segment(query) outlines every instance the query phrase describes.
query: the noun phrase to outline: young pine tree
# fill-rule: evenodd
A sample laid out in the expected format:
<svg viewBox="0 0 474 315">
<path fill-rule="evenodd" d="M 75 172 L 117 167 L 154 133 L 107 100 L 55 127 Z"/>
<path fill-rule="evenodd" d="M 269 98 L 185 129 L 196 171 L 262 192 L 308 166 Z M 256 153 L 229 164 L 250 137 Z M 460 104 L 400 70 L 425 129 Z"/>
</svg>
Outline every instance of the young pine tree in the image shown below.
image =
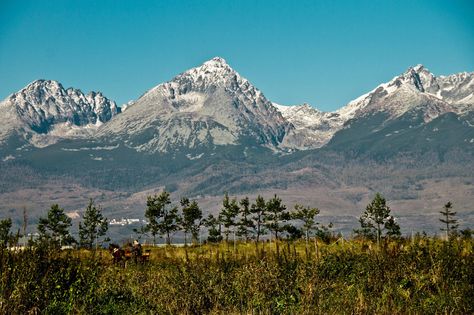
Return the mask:
<svg viewBox="0 0 474 315">
<path fill-rule="evenodd" d="M 266 233 L 265 228 L 266 206 L 266 202 L 262 196 L 258 195 L 255 202 L 251 205 L 250 210 L 252 223 L 254 230 L 257 250 L 258 248 L 258 244 L 260 240 L 260 237 Z"/>
<path fill-rule="evenodd" d="M 204 224 L 208 229 L 208 241 L 212 243 L 217 243 L 222 241 L 221 224 L 219 219 L 215 217 L 211 214 L 209 214 L 209 216 L 205 219 L 204 220 Z"/>
<path fill-rule="evenodd" d="M 147 197 L 147 208 L 145 212 L 145 216 L 148 221 L 145 229 L 152 234 L 155 244 L 156 242 L 156 235 L 166 236 L 166 244 L 171 245 L 171 235 L 179 229 L 179 222 L 180 220 L 178 212 L 178 207 L 174 206 L 170 207 L 171 203 L 170 194 L 164 191 L 158 195 L 150 196 Z"/>
<path fill-rule="evenodd" d="M 451 202 L 447 202 L 444 206 L 444 210 L 439 212 L 442 214 L 442 218 L 438 219 L 447 227 L 440 229 L 445 232 L 446 240 L 447 240 L 451 237 L 456 234 L 458 226 L 457 219 L 453 219 L 457 212 L 452 211 L 453 206 Z"/>
<path fill-rule="evenodd" d="M 58 204 L 53 204 L 48 212 L 47 216 L 39 219 L 38 229 L 39 235 L 39 239 L 40 244 L 44 244 L 55 248 L 59 248 L 63 245 L 69 245 L 75 242 L 74 238 L 70 235 L 69 228 L 72 226 L 71 219 L 65 214 L 64 209 L 60 208 Z"/>
<path fill-rule="evenodd" d="M 155 194 L 154 196 L 147 196 L 147 207 L 145 211 L 145 217 L 148 221 L 143 232 L 149 232 L 153 237 L 153 245 L 157 244 L 156 243 L 156 237 L 160 232 L 159 225 L 159 221 L 162 215 L 162 210 L 163 206 L 159 200 L 159 196 Z"/>
<path fill-rule="evenodd" d="M 240 213 L 240 219 L 237 224 L 238 226 L 237 235 L 244 238 L 246 242 L 250 239 L 251 233 L 254 227 L 254 224 L 250 217 L 251 213 L 250 206 L 250 202 L 248 197 L 245 197 L 239 202 L 240 206 L 239 215 Z"/>
<path fill-rule="evenodd" d="M 354 230 L 355 233 L 361 236 L 376 240 L 378 246 L 385 230 L 387 237 L 396 237 L 400 236 L 400 228 L 394 217 L 390 215 L 391 210 L 386 203 L 386 199 L 382 197 L 380 193 L 377 193 L 371 203 L 367 205 L 366 210 L 364 211 L 359 219 L 362 228 Z"/>
<path fill-rule="evenodd" d="M 239 207 L 235 198 L 231 200 L 226 192 L 223 201 L 223 207 L 219 215 L 220 220 L 223 225 L 225 229 L 224 234 L 226 243 L 228 244 L 229 235 L 231 232 L 231 227 L 235 234 L 236 220 L 235 222 L 237 216 L 239 212 Z"/>
<path fill-rule="evenodd" d="M 305 234 L 306 248 L 307 249 L 309 238 L 312 232 L 316 230 L 318 224 L 315 219 L 315 218 L 320 212 L 318 208 L 313 208 L 307 207 L 301 206 L 303 205 L 296 204 L 294 208 L 296 210 L 292 214 L 292 218 L 302 221 L 303 224 L 302 227 L 304 234 Z"/>
<path fill-rule="evenodd" d="M 285 222 L 291 219 L 290 214 L 286 211 L 286 206 L 282 204 L 282 200 L 276 195 L 266 203 L 266 208 L 265 225 L 271 233 L 275 236 L 275 240 L 277 252 L 277 256 L 279 256 L 279 246 L 278 242 L 280 234 L 284 232 L 286 228 Z"/>
<path fill-rule="evenodd" d="M 98 238 L 104 236 L 108 229 L 108 225 L 107 218 L 104 218 L 102 214 L 101 207 L 95 205 L 93 200 L 91 198 L 87 207 L 84 214 L 83 222 L 79 223 L 79 237 L 80 245 L 86 248 L 92 249 L 95 241 L 95 247 L 98 248 Z"/>
<path fill-rule="evenodd" d="M 161 205 L 161 210 L 159 211 L 161 214 L 161 219 L 158 224 L 158 227 L 161 235 L 166 235 L 166 244 L 169 245 L 171 244 L 171 234 L 172 234 L 179 229 L 178 223 L 180 219 L 178 213 L 178 208 L 175 206 L 168 207 L 171 203 L 170 194 L 164 190 L 158 197 L 158 204 Z"/>
<path fill-rule="evenodd" d="M 189 233 L 191 234 L 193 243 L 197 243 L 200 229 L 202 224 L 202 211 L 199 207 L 197 202 L 195 201 L 190 202 L 188 198 L 182 198 L 180 203 L 182 208 L 181 225 L 185 235 L 185 247 L 187 243 L 187 234 Z"/>
</svg>

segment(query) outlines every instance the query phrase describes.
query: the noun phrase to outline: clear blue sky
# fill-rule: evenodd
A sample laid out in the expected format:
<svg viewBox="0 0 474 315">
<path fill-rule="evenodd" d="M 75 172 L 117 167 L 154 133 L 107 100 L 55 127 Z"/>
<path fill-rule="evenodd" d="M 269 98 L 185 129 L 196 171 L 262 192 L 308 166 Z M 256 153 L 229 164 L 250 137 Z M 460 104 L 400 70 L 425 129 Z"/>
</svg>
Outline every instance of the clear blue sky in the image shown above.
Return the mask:
<svg viewBox="0 0 474 315">
<path fill-rule="evenodd" d="M 0 0 L 0 100 L 34 80 L 41 78 L 58 80 L 66 87 L 73 86 L 84 91 L 99 90 L 120 104 L 139 97 L 143 92 L 164 81 L 215 56 L 222 56 L 235 69 L 260 89 L 270 100 L 283 104 L 295 104 L 307 102 L 323 110 L 333 110 L 402 72 L 411 65 L 422 63 L 437 75 L 474 70 L 474 1 L 438 0 L 303 1 L 250 0 L 180 1 L 126 1 L 112 0 L 90 1 L 47 0 L 42 1 Z"/>
</svg>

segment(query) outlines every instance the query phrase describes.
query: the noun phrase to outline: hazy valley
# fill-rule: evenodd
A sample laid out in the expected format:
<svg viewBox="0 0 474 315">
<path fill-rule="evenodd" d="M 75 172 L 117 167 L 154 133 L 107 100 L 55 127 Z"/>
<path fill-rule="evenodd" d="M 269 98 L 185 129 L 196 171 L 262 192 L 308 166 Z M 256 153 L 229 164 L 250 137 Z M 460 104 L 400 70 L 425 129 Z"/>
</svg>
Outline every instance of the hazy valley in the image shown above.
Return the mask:
<svg viewBox="0 0 474 315">
<path fill-rule="evenodd" d="M 234 196 L 279 195 L 290 208 L 297 202 L 318 207 L 325 222 L 335 222 L 335 229 L 347 233 L 357 225 L 357 217 L 376 191 L 383 193 L 401 224 L 403 232 L 420 231 L 436 232 L 438 212 L 449 199 L 453 202 L 461 223 L 473 222 L 474 211 L 474 73 L 463 73 L 446 76 L 436 76 L 420 65 L 411 68 L 334 112 L 322 112 L 306 104 L 299 106 L 284 106 L 273 103 L 246 79 L 242 77 L 221 58 L 217 57 L 149 90 L 138 99 L 121 108 L 97 91 L 86 94 L 74 88 L 65 89 L 57 81 L 38 80 L 1 102 L 0 153 L 0 212 L 19 221 L 25 206 L 33 223 L 53 203 L 58 203 L 78 219 L 90 197 L 104 207 L 105 215 L 110 218 L 132 217 L 143 218 L 146 196 L 165 189 L 171 192 L 174 200 L 186 196 L 197 200 L 205 212 L 218 212 L 224 191 Z"/>
</svg>

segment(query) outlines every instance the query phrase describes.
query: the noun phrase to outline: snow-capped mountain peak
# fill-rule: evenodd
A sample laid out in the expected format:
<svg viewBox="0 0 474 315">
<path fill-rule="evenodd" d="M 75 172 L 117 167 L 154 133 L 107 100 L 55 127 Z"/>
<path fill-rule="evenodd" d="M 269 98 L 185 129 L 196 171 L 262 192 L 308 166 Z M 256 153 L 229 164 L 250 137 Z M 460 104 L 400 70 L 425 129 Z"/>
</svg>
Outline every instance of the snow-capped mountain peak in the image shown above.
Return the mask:
<svg viewBox="0 0 474 315">
<path fill-rule="evenodd" d="M 391 80 L 388 84 L 390 86 L 404 84 L 410 85 L 415 88 L 421 92 L 429 92 L 435 89 L 439 89 L 439 85 L 437 84 L 435 76 L 426 68 L 423 65 L 419 64 L 409 68 L 406 72 L 399 76 Z"/>
<path fill-rule="evenodd" d="M 359 97 L 337 111 L 329 113 L 320 112 L 306 105 L 294 106 L 283 106 L 274 104 L 287 120 L 291 122 L 296 128 L 295 132 L 302 138 L 311 138 L 311 143 L 298 142 L 307 147 L 318 147 L 323 145 L 350 120 L 362 117 L 370 116 L 377 113 L 382 113 L 387 121 L 395 119 L 406 114 L 415 120 L 422 117 L 424 124 L 447 112 L 453 112 L 459 114 L 473 109 L 474 101 L 474 73 L 461 73 L 445 77 L 443 76 L 437 77 L 422 65 L 411 66 L 403 73 L 395 77 L 391 80 L 378 86 L 371 91 Z"/>
<path fill-rule="evenodd" d="M 217 56 L 203 63 L 203 65 L 218 67 L 228 66 L 226 61 L 224 58 Z"/>
<path fill-rule="evenodd" d="M 120 110 L 113 101 L 109 100 L 100 92 L 90 92 L 85 94 L 80 90 L 72 88 L 65 89 L 59 82 L 51 80 L 36 80 L 0 103 L 0 143 L 15 132 L 36 146 L 44 146 L 63 138 L 80 137 L 86 134 L 100 139 L 108 138 L 139 151 L 152 152 L 168 152 L 185 149 L 214 148 L 219 145 L 259 145 L 276 149 L 307 149 L 322 147 L 342 128 L 350 128 L 351 119 L 370 118 L 376 114 L 382 125 L 403 116 L 420 124 L 426 123 L 447 112 L 462 114 L 473 109 L 474 101 L 474 73 L 462 73 L 446 76 L 435 76 L 421 64 L 411 67 L 391 80 L 350 102 L 345 107 L 333 112 L 323 112 L 306 103 L 295 106 L 283 106 L 270 102 L 263 93 L 237 72 L 222 57 L 214 57 L 198 66 L 181 73 L 169 81 L 152 88 L 136 101 L 131 101 L 123 106 L 124 113 L 117 116 Z"/>
<path fill-rule="evenodd" d="M 290 106 L 280 105 L 276 103 L 272 103 L 274 107 L 275 107 L 282 113 L 286 113 L 284 114 L 291 115 L 297 113 L 304 114 L 304 113 L 308 114 L 312 114 L 321 113 L 320 111 L 309 104 L 308 103 L 304 103 L 300 105 L 292 105 Z"/>
<path fill-rule="evenodd" d="M 437 77 L 421 64 L 419 64 L 413 67 L 409 67 L 405 72 L 389 81 L 378 86 L 371 91 L 350 102 L 344 107 L 336 112 L 347 121 L 357 116 L 375 112 L 383 112 L 388 113 L 391 118 L 397 117 L 411 110 L 422 111 L 430 111 L 430 114 L 425 115 L 425 121 L 428 122 L 442 113 L 450 111 L 457 113 L 465 111 L 470 105 L 474 104 L 473 90 L 474 86 L 474 77 L 473 73 L 462 73 L 453 75 L 446 77 L 441 76 Z"/>
<path fill-rule="evenodd" d="M 32 136 L 43 135 L 40 142 L 48 144 L 55 142 L 59 138 L 66 138 L 73 134 L 76 136 L 81 133 L 82 127 L 90 128 L 99 126 L 118 114 L 119 110 L 114 101 L 109 100 L 101 92 L 91 92 L 85 95 L 79 90 L 72 88 L 65 89 L 58 81 L 41 79 L 32 82 L 18 92 L 12 94 L 0 103 L 3 112 L 2 125 L 0 132 L 0 141 L 15 131 L 21 133 L 25 138 L 32 139 Z M 43 145 L 38 142 L 33 144 Z"/>
<path fill-rule="evenodd" d="M 185 89 L 189 88 L 203 90 L 219 86 L 229 88 L 236 88 L 239 84 L 243 84 L 248 81 L 242 78 L 234 69 L 229 66 L 223 58 L 219 57 L 215 57 L 196 67 L 188 70 L 173 78 L 169 83 L 176 85 L 181 85 L 185 84 Z"/>
<path fill-rule="evenodd" d="M 121 115 L 100 131 L 101 135 L 118 134 L 120 138 L 141 139 L 137 142 L 130 141 L 130 146 L 140 151 L 155 152 L 168 152 L 178 147 L 195 149 L 202 146 L 227 145 L 240 144 L 242 139 L 274 148 L 282 142 L 284 136 L 293 126 L 287 122 L 265 97 L 260 91 L 228 65 L 223 58 L 215 57 L 199 66 L 188 70 L 178 75 L 168 82 L 159 85 L 151 89 L 135 102 Z M 138 137 L 147 128 L 152 129 L 154 135 L 150 137 Z"/>
</svg>

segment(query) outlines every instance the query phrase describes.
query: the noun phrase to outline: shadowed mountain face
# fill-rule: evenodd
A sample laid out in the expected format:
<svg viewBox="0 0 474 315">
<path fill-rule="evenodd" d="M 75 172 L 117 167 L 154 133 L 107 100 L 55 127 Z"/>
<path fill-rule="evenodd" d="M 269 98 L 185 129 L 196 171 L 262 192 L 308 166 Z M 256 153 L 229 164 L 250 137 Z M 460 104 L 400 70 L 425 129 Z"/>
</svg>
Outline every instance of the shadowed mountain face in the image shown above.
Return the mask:
<svg viewBox="0 0 474 315">
<path fill-rule="evenodd" d="M 118 213 L 142 215 L 146 194 L 164 188 L 172 191 L 177 198 L 186 195 L 209 203 L 209 210 L 215 209 L 211 201 L 226 191 L 232 194 L 253 194 L 275 191 L 287 196 L 299 196 L 302 201 L 322 203 L 331 214 L 347 214 L 362 206 L 374 192 L 381 191 L 407 208 L 424 200 L 429 204 L 443 204 L 445 196 L 441 191 L 447 181 L 459 183 L 460 201 L 468 207 L 474 205 L 474 176 L 472 168 L 465 167 L 474 163 L 474 75 L 470 73 L 436 77 L 421 65 L 411 68 L 334 112 L 322 112 L 308 105 L 284 106 L 272 103 L 246 79 L 242 77 L 221 58 L 216 57 L 151 89 L 121 112 L 117 105 L 99 92 L 84 93 L 73 88 L 65 89 L 56 81 L 37 80 L 0 103 L 0 200 L 4 201 L 1 212 L 15 211 L 32 195 L 37 195 L 39 205 L 48 205 L 60 193 L 64 207 L 81 208 L 89 197 L 108 196 L 102 200 L 110 214 Z M 31 208 L 41 210 L 34 203 Z"/>
</svg>

